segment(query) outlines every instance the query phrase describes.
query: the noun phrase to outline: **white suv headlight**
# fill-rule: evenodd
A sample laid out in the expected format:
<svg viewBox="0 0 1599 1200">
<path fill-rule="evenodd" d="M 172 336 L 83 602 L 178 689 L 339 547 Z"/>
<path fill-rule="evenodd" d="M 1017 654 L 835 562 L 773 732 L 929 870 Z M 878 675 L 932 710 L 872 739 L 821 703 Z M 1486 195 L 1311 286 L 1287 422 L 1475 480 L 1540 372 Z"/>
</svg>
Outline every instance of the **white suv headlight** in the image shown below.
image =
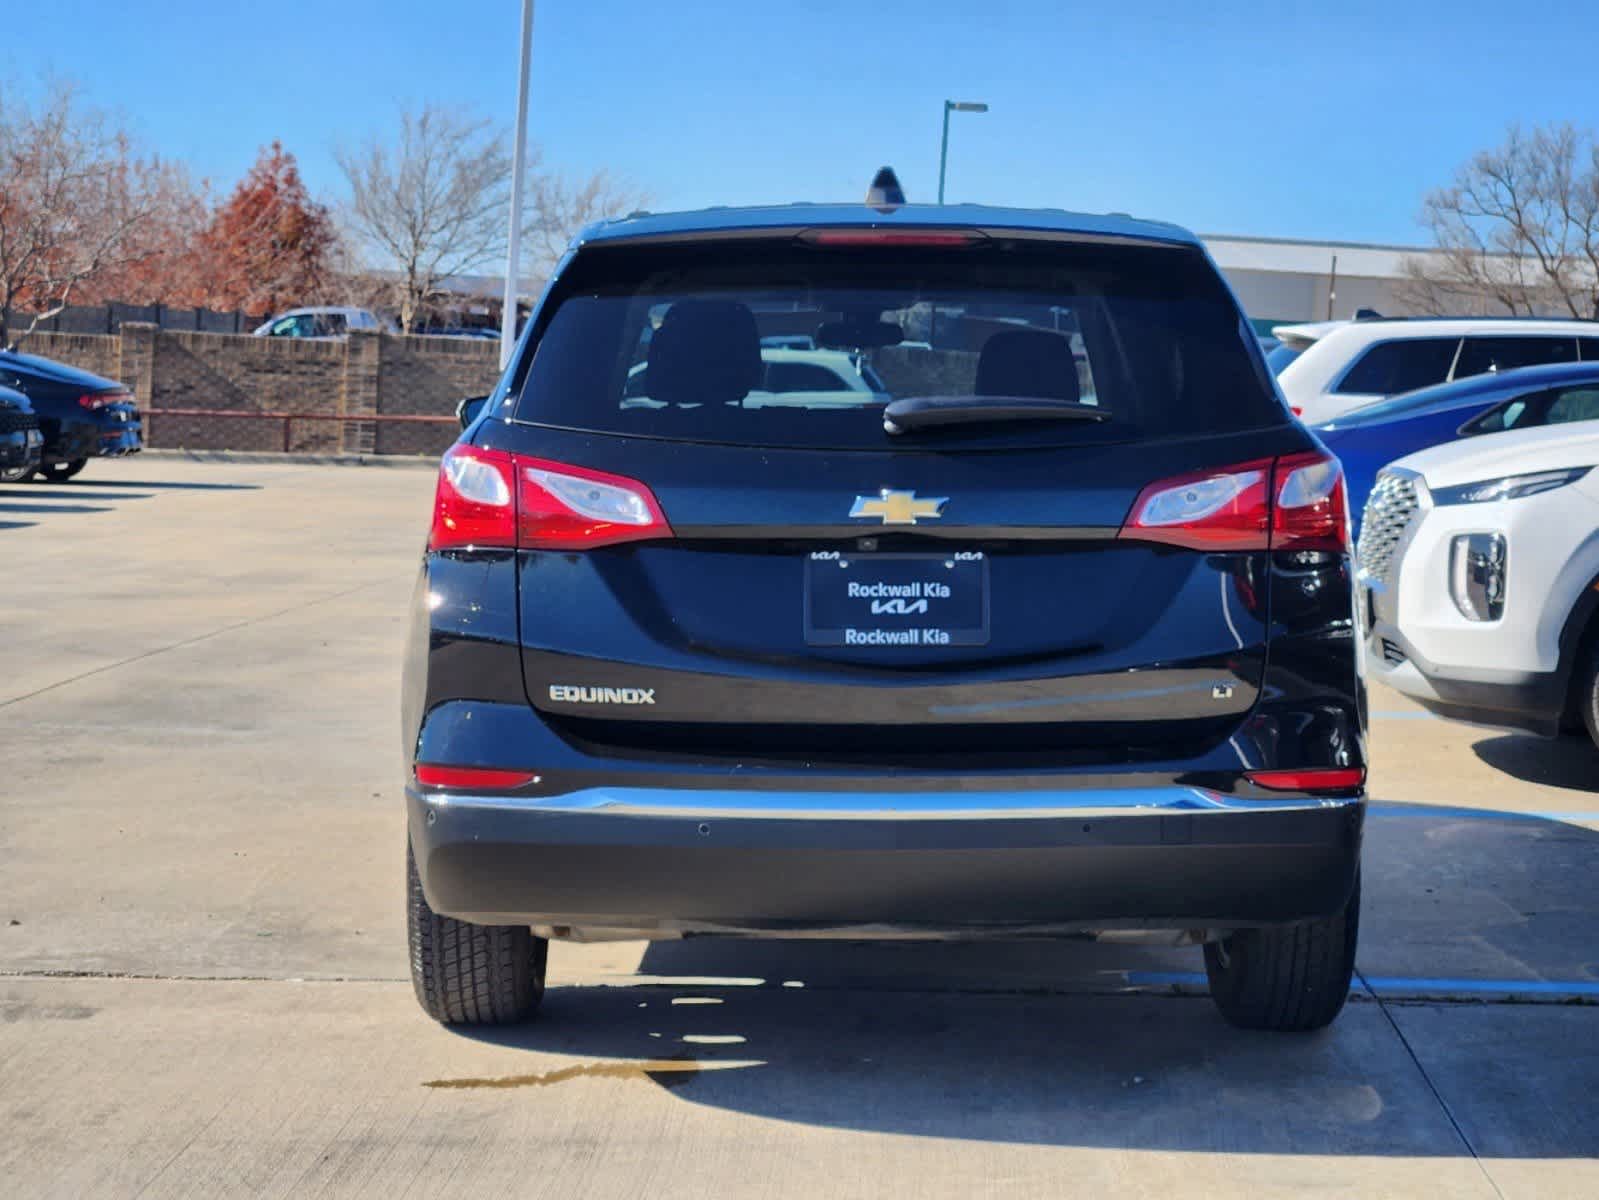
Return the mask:
<svg viewBox="0 0 1599 1200">
<path fill-rule="evenodd" d="M 1584 477 L 1593 468 L 1589 467 L 1572 468 L 1508 476 L 1452 487 L 1430 489 L 1434 505 L 1448 505 L 1489 502 L 1527 497 L 1565 486 Z"/>
</svg>

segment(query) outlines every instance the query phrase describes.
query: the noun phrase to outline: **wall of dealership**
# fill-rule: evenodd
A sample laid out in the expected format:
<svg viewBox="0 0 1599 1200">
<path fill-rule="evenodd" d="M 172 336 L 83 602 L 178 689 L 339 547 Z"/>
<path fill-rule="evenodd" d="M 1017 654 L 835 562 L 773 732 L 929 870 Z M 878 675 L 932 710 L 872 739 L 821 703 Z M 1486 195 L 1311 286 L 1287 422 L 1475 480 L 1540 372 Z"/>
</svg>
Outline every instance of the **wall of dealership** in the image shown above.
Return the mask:
<svg viewBox="0 0 1599 1200">
<path fill-rule="evenodd" d="M 1322 242 L 1206 234 L 1202 240 L 1233 288 L 1248 315 L 1258 325 L 1351 318 L 1358 309 L 1369 308 L 1385 315 L 1411 315 L 1417 311 L 1402 295 L 1406 259 L 1426 259 L 1437 253 L 1426 248 L 1349 242 Z"/>
<path fill-rule="evenodd" d="M 315 417 L 406 416 L 451 416 L 461 397 L 489 392 L 498 376 L 498 343 L 482 339 L 389 335 L 360 331 L 343 340 L 268 338 L 163 330 L 154 325 L 128 322 L 114 335 L 35 332 L 23 349 L 127 384 L 146 415 L 145 444 L 155 447 L 336 453 L 439 454 L 455 437 L 454 422 L 430 424 L 319 420 Z M 282 413 L 306 414 L 288 422 L 287 445 Z M 212 413 L 262 413 L 256 418 Z"/>
</svg>

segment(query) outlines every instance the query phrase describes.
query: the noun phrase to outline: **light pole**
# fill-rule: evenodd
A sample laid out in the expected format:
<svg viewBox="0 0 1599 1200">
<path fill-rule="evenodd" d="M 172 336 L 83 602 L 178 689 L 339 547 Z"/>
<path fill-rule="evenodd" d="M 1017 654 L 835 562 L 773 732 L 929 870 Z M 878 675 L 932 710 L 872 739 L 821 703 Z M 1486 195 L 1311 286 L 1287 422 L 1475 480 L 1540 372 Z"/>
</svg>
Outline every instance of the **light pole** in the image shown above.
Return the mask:
<svg viewBox="0 0 1599 1200">
<path fill-rule="evenodd" d="M 937 202 L 940 206 L 944 204 L 950 116 L 951 112 L 960 112 L 983 113 L 988 111 L 988 103 L 978 102 L 958 102 L 945 99 L 944 105 L 938 192 Z"/>
<path fill-rule="evenodd" d="M 527 132 L 528 97 L 534 10 L 534 0 L 523 0 L 517 111 L 513 150 L 508 247 L 503 302 L 500 359 L 502 372 L 508 364 L 515 344 L 520 272 L 520 253 Z"/>
</svg>

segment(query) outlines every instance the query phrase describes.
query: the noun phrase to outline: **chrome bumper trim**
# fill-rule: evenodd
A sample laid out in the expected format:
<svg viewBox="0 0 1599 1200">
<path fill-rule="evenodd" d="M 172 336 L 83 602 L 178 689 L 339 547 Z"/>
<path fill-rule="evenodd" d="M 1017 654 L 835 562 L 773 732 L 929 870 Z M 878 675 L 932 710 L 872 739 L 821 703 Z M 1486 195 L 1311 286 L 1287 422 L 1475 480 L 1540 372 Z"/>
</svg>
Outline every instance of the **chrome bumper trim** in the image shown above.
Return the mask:
<svg viewBox="0 0 1599 1200">
<path fill-rule="evenodd" d="M 1045 791 L 921 792 L 872 793 L 599 787 L 553 796 L 494 795 L 406 790 L 425 807 L 445 810 L 454 807 L 535 814 L 583 814 L 647 817 L 808 820 L 987 820 L 1125 816 L 1211 812 L 1298 811 L 1348 807 L 1364 803 L 1364 797 L 1321 797 L 1294 795 L 1268 799 L 1238 798 L 1196 787 L 1164 786 L 1144 788 Z"/>
</svg>

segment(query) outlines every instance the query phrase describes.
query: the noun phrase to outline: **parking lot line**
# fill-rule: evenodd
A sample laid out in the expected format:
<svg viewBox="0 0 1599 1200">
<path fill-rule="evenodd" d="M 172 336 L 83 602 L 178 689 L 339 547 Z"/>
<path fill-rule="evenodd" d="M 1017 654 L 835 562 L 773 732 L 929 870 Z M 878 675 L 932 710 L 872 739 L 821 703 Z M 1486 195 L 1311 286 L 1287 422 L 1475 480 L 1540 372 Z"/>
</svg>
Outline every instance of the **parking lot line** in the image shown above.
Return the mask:
<svg viewBox="0 0 1599 1200">
<path fill-rule="evenodd" d="M 1513 1002 L 1562 1002 L 1599 998 L 1599 982 L 1587 980 L 1485 979 L 1439 977 L 1358 976 L 1350 995 L 1362 998 L 1439 1001 L 1463 997 L 1481 998 L 1491 997 Z M 1129 971 L 1124 974 L 1128 985 L 1135 988 L 1206 989 L 1208 980 L 1203 972 L 1183 972 Z"/>
</svg>

